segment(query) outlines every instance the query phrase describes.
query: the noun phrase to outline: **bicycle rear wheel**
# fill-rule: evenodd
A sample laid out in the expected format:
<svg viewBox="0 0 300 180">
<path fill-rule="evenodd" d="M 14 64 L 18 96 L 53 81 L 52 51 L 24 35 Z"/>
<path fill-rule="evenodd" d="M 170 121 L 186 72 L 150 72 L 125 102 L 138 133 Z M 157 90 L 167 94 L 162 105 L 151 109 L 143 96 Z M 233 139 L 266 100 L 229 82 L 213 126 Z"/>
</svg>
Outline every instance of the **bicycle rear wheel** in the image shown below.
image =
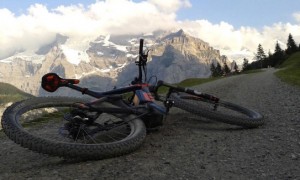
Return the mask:
<svg viewBox="0 0 300 180">
<path fill-rule="evenodd" d="M 261 114 L 257 112 L 233 103 L 228 102 L 220 100 L 216 107 L 215 103 L 196 96 L 185 93 L 173 93 L 170 97 L 171 100 L 174 100 L 174 106 L 187 111 L 203 117 L 229 124 L 237 125 L 250 128 L 257 127 L 264 123 L 263 118 Z"/>
<path fill-rule="evenodd" d="M 65 117 L 69 111 L 73 109 L 74 103 L 85 103 L 86 101 L 80 98 L 60 97 L 38 97 L 15 103 L 4 112 L 2 120 L 2 126 L 6 135 L 15 142 L 28 149 L 41 153 L 68 158 L 93 159 L 100 159 L 122 155 L 133 151 L 141 145 L 146 135 L 146 130 L 143 122 L 134 115 L 130 114 L 115 114 L 102 112 L 93 123 L 81 123 L 85 121 L 77 117 L 71 120 Z M 117 107 L 104 101 L 101 105 L 107 108 Z M 76 123 L 74 123 L 74 119 L 76 119 Z"/>
</svg>

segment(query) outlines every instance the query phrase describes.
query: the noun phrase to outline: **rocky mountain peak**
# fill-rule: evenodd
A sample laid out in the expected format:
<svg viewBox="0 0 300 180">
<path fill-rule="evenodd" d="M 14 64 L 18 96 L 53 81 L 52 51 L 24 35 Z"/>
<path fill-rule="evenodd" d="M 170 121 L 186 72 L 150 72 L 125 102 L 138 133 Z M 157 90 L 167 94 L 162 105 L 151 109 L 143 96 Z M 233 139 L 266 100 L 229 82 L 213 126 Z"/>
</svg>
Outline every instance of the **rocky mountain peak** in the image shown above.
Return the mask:
<svg viewBox="0 0 300 180">
<path fill-rule="evenodd" d="M 160 40 L 164 41 L 168 41 L 175 42 L 183 41 L 189 38 L 190 36 L 187 34 L 181 29 L 178 31 L 167 35 Z"/>
<path fill-rule="evenodd" d="M 176 49 L 181 49 L 181 51 L 184 51 L 189 52 L 193 54 L 197 52 L 204 51 L 209 51 L 214 49 L 206 42 L 198 38 L 196 38 L 192 36 L 185 32 L 182 29 L 174 33 L 172 33 L 166 36 L 161 39 L 163 41 L 167 44 L 170 44 L 176 48 Z"/>
<path fill-rule="evenodd" d="M 178 37 L 187 37 L 188 36 L 181 28 L 180 30 L 174 33 L 170 34 L 171 36 Z"/>
<path fill-rule="evenodd" d="M 35 53 L 39 55 L 45 55 L 52 50 L 52 48 L 56 46 L 56 47 L 60 45 L 65 43 L 67 41 L 68 37 L 66 36 L 64 36 L 60 34 L 56 34 L 56 36 L 54 40 L 54 41 L 49 44 L 43 46 L 38 49 Z"/>
</svg>

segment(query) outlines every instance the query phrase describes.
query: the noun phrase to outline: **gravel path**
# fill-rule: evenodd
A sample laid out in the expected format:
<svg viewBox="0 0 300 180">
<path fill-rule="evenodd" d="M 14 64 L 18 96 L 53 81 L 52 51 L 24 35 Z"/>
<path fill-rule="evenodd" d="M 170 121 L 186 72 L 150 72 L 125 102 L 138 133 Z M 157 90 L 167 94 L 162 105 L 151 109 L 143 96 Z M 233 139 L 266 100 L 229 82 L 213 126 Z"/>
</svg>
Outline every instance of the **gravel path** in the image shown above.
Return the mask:
<svg viewBox="0 0 300 180">
<path fill-rule="evenodd" d="M 223 99 L 237 103 L 261 112 L 265 117 L 266 124 L 260 128 L 252 129 L 242 129 L 238 127 L 215 122 L 208 122 L 177 109 L 173 109 L 160 130 L 156 132 L 148 134 L 142 147 L 134 153 L 120 157 L 98 161 L 77 162 L 39 154 L 20 147 L 0 133 L 0 179 L 124 179 L 265 179 L 300 179 L 300 88 L 291 86 L 281 82 L 273 74 L 274 70 L 270 69 L 261 73 L 229 77 L 224 79 L 196 87 L 202 91 L 217 95 Z"/>
</svg>

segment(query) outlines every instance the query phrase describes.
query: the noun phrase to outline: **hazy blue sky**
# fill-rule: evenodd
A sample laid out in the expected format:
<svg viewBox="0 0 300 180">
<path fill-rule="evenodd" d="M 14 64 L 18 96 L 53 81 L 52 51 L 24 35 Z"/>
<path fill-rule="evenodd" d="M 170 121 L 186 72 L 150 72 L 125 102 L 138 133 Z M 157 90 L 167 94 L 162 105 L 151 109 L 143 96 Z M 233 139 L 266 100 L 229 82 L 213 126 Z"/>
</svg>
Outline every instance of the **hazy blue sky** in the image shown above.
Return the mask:
<svg viewBox="0 0 300 180">
<path fill-rule="evenodd" d="M 213 23 L 218 23 L 222 21 L 227 22 L 237 28 L 241 26 L 249 26 L 257 28 L 261 28 L 266 25 L 268 26 L 278 22 L 287 23 L 287 22 L 294 23 L 293 13 L 300 12 L 300 0 L 189 0 L 191 7 L 179 9 L 177 13 L 177 20 L 183 20 L 188 19 L 190 20 L 205 19 Z M 87 7 L 88 5 L 96 2 L 96 0 L 0 0 L 0 8 L 6 8 L 18 15 L 26 12 L 30 5 L 37 3 L 45 5 L 48 9 L 52 9 L 62 5 L 82 4 Z M 135 2 L 140 2 L 144 0 L 132 0 Z"/>
<path fill-rule="evenodd" d="M 118 34 L 133 34 L 150 33 L 157 30 L 175 31 L 181 29 L 188 33 L 205 41 L 229 57 L 253 56 L 253 52 L 256 51 L 258 44 L 262 44 L 266 52 L 273 50 L 277 41 L 285 49 L 288 34 L 292 34 L 296 43 L 300 43 L 300 0 L 97 0 L 0 0 L 0 59 L 5 58 L 17 51 L 24 50 L 33 52 L 43 45 L 53 41 L 57 33 L 70 37 L 68 42 L 72 49 L 83 50 L 89 46 L 89 42 L 96 39 L 99 35 Z"/>
<path fill-rule="evenodd" d="M 285 23 L 289 22 L 294 23 L 295 21 L 292 14 L 300 11 L 300 0 L 191 0 L 192 7 L 190 8 L 182 9 L 178 14 L 179 18 L 194 19 L 206 19 L 213 23 L 219 23 L 220 21 L 224 21 L 229 23 L 233 25 L 237 28 L 240 26 L 251 26 L 259 28 L 263 27 L 265 25 L 271 25 L 274 23 L 281 22 Z"/>
</svg>

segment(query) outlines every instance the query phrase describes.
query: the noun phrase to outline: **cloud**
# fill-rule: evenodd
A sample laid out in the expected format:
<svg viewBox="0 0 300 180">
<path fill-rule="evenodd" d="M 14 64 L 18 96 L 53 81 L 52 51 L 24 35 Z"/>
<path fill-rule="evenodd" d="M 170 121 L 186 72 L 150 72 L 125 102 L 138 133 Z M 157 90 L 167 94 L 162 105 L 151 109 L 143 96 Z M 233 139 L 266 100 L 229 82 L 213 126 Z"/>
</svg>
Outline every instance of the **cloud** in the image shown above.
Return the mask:
<svg viewBox="0 0 300 180">
<path fill-rule="evenodd" d="M 192 6 L 190 2 L 187 0 L 181 0 L 183 1 L 174 0 L 176 1 L 172 0 L 150 0 L 148 1 L 158 7 L 161 11 L 173 13 L 171 12 L 174 12 L 183 7 L 190 7 Z"/>
<path fill-rule="evenodd" d="M 139 2 L 134 2 L 130 0 L 102 0 L 86 6 L 80 4 L 68 6 L 60 6 L 53 9 L 49 9 L 45 6 L 41 4 L 35 4 L 29 7 L 26 13 L 17 16 L 7 9 L 0 9 L 0 60 L 16 52 L 24 50 L 29 51 L 35 51 L 42 46 L 51 43 L 54 39 L 57 33 L 70 37 L 67 42 L 72 45 L 72 48 L 81 50 L 88 47 L 88 41 L 96 39 L 98 35 L 115 34 L 133 34 L 148 33 L 157 30 L 174 30 L 183 29 L 189 33 L 207 42 L 216 49 L 220 49 L 223 54 L 230 56 L 237 54 L 245 55 L 250 57 L 256 51 L 258 44 L 262 44 L 266 53 L 270 50 L 274 49 L 276 41 L 286 44 L 288 34 L 291 33 L 298 44 L 300 41 L 300 13 L 294 13 L 293 15 L 298 24 L 284 23 L 275 23 L 271 26 L 266 26 L 259 30 L 252 27 L 242 27 L 236 28 L 227 22 L 222 22 L 214 24 L 205 19 L 178 21 L 176 17 L 177 12 L 183 8 L 188 8 L 192 6 L 188 0 L 147 0 Z"/>
<path fill-rule="evenodd" d="M 16 52 L 24 50 L 31 51 L 35 51 L 41 46 L 49 43 L 55 39 L 56 32 L 70 37 L 69 41 L 74 41 L 72 45 L 79 49 L 89 44 L 84 42 L 94 39 L 101 34 L 131 34 L 148 33 L 160 29 L 169 30 L 175 27 L 176 21 L 176 11 L 183 7 L 188 7 L 190 3 L 186 0 L 168 0 L 163 3 L 155 0 L 143 1 L 138 3 L 128 0 L 106 0 L 104 1 L 98 1 L 86 7 L 80 4 L 68 6 L 60 6 L 54 9 L 47 9 L 46 5 L 36 4 L 32 5 L 27 9 L 27 13 L 17 16 L 7 9 L 0 9 L 0 23 L 2 24 L 0 27 L 0 60 Z"/>
<path fill-rule="evenodd" d="M 298 13 L 294 13 L 293 16 L 294 17 L 296 21 L 300 23 L 300 12 L 296 12 Z"/>
<path fill-rule="evenodd" d="M 184 21 L 178 22 L 178 27 L 183 27 L 188 33 L 201 39 L 207 42 L 216 49 L 220 49 L 222 54 L 228 55 L 231 59 L 238 58 L 243 59 L 240 57 L 250 58 L 250 62 L 257 51 L 258 44 L 261 44 L 266 54 L 270 51 L 273 52 L 276 42 L 278 41 L 283 44 L 282 48 L 286 48 L 285 44 L 286 44 L 289 33 L 292 34 L 296 42 L 300 43 L 300 24 L 280 23 L 275 23 L 271 26 L 266 26 L 261 30 L 251 27 L 241 27 L 236 29 L 230 24 L 226 22 L 221 22 L 217 24 L 213 24 L 207 20 L 199 20 L 191 21 L 188 20 Z"/>
</svg>

